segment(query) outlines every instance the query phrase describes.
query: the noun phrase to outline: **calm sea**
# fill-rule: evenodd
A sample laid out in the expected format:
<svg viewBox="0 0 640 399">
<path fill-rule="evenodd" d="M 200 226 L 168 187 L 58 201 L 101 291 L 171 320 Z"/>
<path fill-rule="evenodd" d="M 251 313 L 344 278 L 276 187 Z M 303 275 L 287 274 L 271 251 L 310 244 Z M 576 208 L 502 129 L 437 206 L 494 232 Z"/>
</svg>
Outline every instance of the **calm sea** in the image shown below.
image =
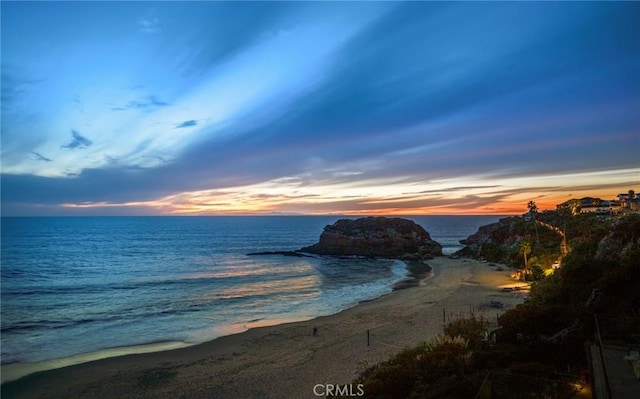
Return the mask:
<svg viewBox="0 0 640 399">
<path fill-rule="evenodd" d="M 293 250 L 316 242 L 324 226 L 335 222 L 339 217 L 294 216 L 266 217 L 66 217 L 1 218 L 1 364 L 44 361 L 113 348 L 160 342 L 198 343 L 258 326 L 306 319 L 338 312 L 355 304 L 390 292 L 392 284 L 406 275 L 404 264 L 398 261 L 319 258 L 298 258 L 279 256 L 246 256 L 250 252 L 284 250 Z M 499 216 L 424 216 L 410 218 L 422 225 L 450 253 L 461 247 L 457 241 L 475 232 L 479 226 L 496 221 Z"/>
</svg>

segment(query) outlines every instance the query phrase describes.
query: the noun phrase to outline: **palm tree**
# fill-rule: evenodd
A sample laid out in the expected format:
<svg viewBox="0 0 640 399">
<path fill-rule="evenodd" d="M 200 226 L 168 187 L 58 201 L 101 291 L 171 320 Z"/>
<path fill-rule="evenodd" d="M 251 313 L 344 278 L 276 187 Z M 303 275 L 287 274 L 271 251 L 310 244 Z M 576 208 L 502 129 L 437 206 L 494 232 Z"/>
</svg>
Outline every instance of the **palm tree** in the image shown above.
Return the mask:
<svg viewBox="0 0 640 399">
<path fill-rule="evenodd" d="M 525 271 L 524 273 L 525 277 L 528 271 L 527 268 L 528 264 L 527 255 L 532 252 L 531 251 L 531 244 L 527 239 L 523 239 L 520 241 L 519 248 L 519 252 L 523 254 L 524 260 Z"/>
<path fill-rule="evenodd" d="M 534 227 L 536 234 L 536 243 L 539 243 L 539 236 L 537 226 L 537 221 L 536 217 L 538 210 L 537 206 L 534 201 L 530 201 L 527 205 L 530 214 L 534 223 Z"/>
</svg>

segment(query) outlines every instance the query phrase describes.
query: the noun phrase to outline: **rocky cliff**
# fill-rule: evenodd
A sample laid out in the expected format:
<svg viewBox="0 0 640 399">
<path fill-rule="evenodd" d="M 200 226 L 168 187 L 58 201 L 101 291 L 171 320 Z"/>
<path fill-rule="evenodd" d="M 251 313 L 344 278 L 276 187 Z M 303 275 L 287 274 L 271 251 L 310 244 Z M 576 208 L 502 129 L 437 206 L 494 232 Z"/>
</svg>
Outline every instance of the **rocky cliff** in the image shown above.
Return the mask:
<svg viewBox="0 0 640 399">
<path fill-rule="evenodd" d="M 515 222 L 520 221 L 521 218 L 515 217 L 507 217 L 501 219 L 497 222 L 482 226 L 480 226 L 477 232 L 469 236 L 465 239 L 459 240 L 461 244 L 469 246 L 472 245 L 485 244 L 497 240 L 502 241 L 506 241 L 506 239 L 512 235 L 513 231 L 512 224 Z"/>
<path fill-rule="evenodd" d="M 408 259 L 420 259 L 436 255 L 442 255 L 442 248 L 440 244 L 432 240 L 428 232 L 416 223 L 407 219 L 379 217 L 368 217 L 354 220 L 348 219 L 342 219 L 331 225 L 326 226 L 320 237 L 319 242 L 311 246 L 300 249 L 301 252 L 324 255 L 345 256 L 359 256 Z"/>
<path fill-rule="evenodd" d="M 476 257 L 484 258 L 492 262 L 502 263 L 517 268 L 524 268 L 523 244 L 528 243 L 527 259 L 531 265 L 539 265 L 543 267 L 550 267 L 561 255 L 561 248 L 562 236 L 550 225 L 540 221 L 526 220 L 521 217 L 505 217 L 494 223 L 479 227 L 478 231 L 465 239 L 458 241 L 466 247 L 456 253 L 461 256 Z"/>
</svg>

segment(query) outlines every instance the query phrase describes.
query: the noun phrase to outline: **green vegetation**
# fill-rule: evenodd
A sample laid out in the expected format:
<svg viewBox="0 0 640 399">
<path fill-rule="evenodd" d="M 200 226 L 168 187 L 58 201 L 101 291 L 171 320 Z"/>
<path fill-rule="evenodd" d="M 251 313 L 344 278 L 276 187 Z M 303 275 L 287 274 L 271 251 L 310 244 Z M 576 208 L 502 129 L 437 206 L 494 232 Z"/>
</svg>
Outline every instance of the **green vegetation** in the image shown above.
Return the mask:
<svg viewBox="0 0 640 399">
<path fill-rule="evenodd" d="M 531 273 L 539 267 L 542 271 L 550 269 L 555 262 L 561 260 L 564 254 L 575 248 L 584 251 L 583 243 L 596 249 L 600 240 L 618 223 L 631 223 L 623 221 L 635 218 L 631 215 L 618 219 L 595 214 L 582 214 L 571 216 L 560 211 L 547 211 L 540 213 L 535 213 L 535 217 L 530 220 L 526 220 L 520 217 L 512 217 L 503 219 L 492 227 L 482 242 L 465 247 L 459 254 L 465 256 L 484 258 L 492 262 L 501 263 L 513 268 L 527 270 L 527 279 L 534 281 L 538 280 L 543 276 L 538 273 L 534 279 Z M 615 249 L 622 250 L 618 241 L 610 241 L 601 245 L 615 245 L 610 249 L 605 249 L 609 253 L 616 253 Z M 563 252 L 563 244 L 566 244 L 566 252 Z"/>
<path fill-rule="evenodd" d="M 472 318 L 451 323 L 445 328 L 445 333 L 417 347 L 404 350 L 391 359 L 367 369 L 354 383 L 365 384 L 366 398 L 440 398 L 453 393 L 458 397 L 473 397 L 478 385 L 484 377 L 475 372 L 475 363 L 473 355 L 482 345 L 482 333 L 487 324 L 485 320 Z"/>
<path fill-rule="evenodd" d="M 495 331 L 496 343 L 482 339 L 488 322 L 474 317 L 453 322 L 446 326 L 443 335 L 414 348 L 406 349 L 387 361 L 366 369 L 354 383 L 364 384 L 367 398 L 474 398 L 480 391 L 480 397 L 503 398 L 569 398 L 575 393 L 574 382 L 586 380 L 587 366 L 584 345 L 594 336 L 594 313 L 616 316 L 640 316 L 640 291 L 636 289 L 640 284 L 640 215 L 631 215 L 618 220 L 593 219 L 591 215 L 580 216 L 567 223 L 567 232 L 573 234 L 571 244 L 572 250 L 563 261 L 562 267 L 550 276 L 543 279 L 531 256 L 529 260 L 532 272 L 539 280 L 534 284 L 528 301 L 504 313 L 499 319 L 500 327 Z M 595 288 L 601 294 L 601 300 L 587 305 L 587 301 Z M 527 228 L 514 221 L 511 234 L 525 233 Z M 549 235 L 540 228 L 541 248 Z M 532 254 L 536 257 L 545 257 L 533 245 Z"/>
<path fill-rule="evenodd" d="M 562 229 L 555 230 L 553 225 L 548 226 L 543 220 L 544 213 L 536 215 L 536 220 L 526 221 L 519 217 L 506 218 L 495 224 L 487 237 L 482 243 L 468 246 L 459 255 L 485 258 L 490 261 L 504 264 L 514 268 L 527 268 L 537 265 L 544 269 L 550 267 L 555 261 L 561 257 Z"/>
<path fill-rule="evenodd" d="M 529 241 L 523 238 L 520 242 L 519 247 L 519 252 L 522 253 L 524 259 L 524 263 L 525 275 L 527 272 L 527 268 L 528 264 L 527 259 L 527 255 L 531 253 L 531 245 Z"/>
</svg>

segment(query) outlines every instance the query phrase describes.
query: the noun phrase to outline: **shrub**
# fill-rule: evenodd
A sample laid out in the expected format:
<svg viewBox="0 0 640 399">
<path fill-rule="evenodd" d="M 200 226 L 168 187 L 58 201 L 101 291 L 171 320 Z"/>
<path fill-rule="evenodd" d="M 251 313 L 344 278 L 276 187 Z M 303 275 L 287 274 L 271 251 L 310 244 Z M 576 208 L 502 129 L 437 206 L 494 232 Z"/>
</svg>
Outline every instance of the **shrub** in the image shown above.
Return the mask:
<svg viewBox="0 0 640 399">
<path fill-rule="evenodd" d="M 444 327 L 444 333 L 449 336 L 453 337 L 458 336 L 462 337 L 467 340 L 469 347 L 473 349 L 476 349 L 481 347 L 483 343 L 483 334 L 489 323 L 489 322 L 483 319 L 472 316 L 471 318 L 461 319 L 451 322 Z"/>
</svg>

